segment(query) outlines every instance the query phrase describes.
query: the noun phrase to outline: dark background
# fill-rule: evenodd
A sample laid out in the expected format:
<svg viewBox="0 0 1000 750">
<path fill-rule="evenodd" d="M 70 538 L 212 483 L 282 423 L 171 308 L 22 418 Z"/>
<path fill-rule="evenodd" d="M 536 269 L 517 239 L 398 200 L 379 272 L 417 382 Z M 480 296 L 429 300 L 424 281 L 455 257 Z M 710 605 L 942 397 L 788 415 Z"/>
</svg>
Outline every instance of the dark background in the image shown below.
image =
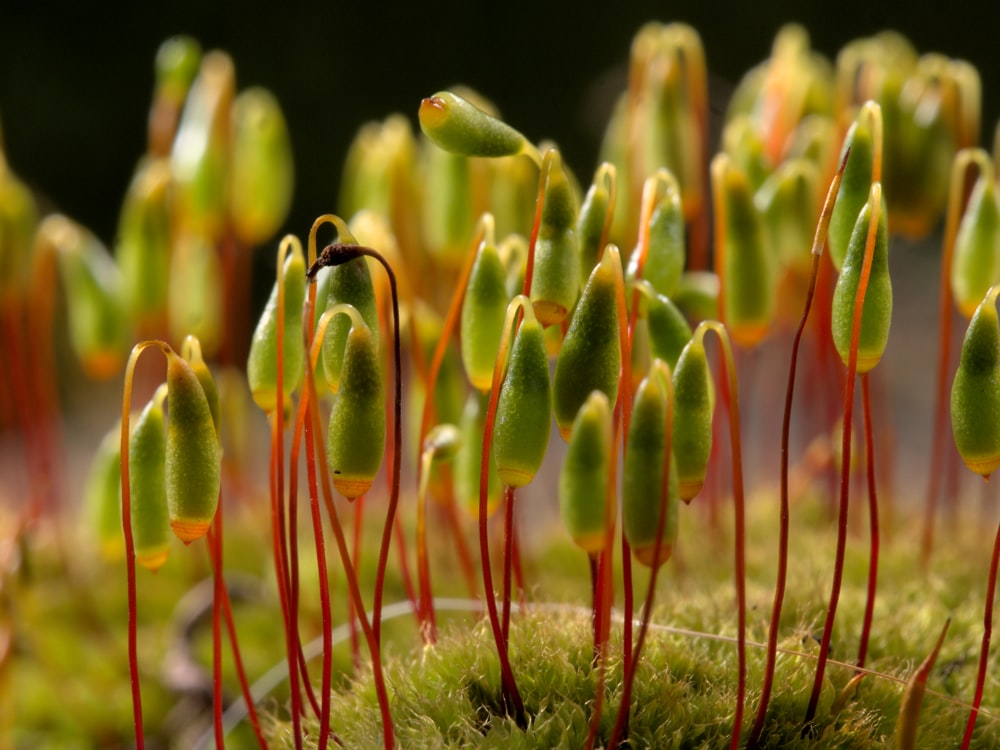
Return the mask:
<svg viewBox="0 0 1000 750">
<path fill-rule="evenodd" d="M 162 40 L 181 31 L 197 37 L 205 49 L 220 47 L 233 55 L 240 89 L 253 84 L 269 87 L 280 100 L 291 130 L 297 170 L 296 197 L 286 229 L 304 236 L 314 216 L 335 209 L 340 163 L 359 124 L 397 110 L 414 115 L 421 97 L 458 82 L 472 85 L 497 103 L 506 119 L 535 141 L 549 137 L 560 143 L 567 161 L 581 176 L 590 174 L 612 98 L 622 87 L 630 39 L 646 20 L 687 21 L 701 32 L 713 81 L 716 109 L 745 70 L 768 56 L 773 36 L 782 23 L 793 19 L 807 26 L 815 48 L 832 58 L 846 41 L 891 27 L 907 35 L 920 52 L 935 51 L 969 60 L 979 68 L 983 80 L 984 138 L 991 140 L 999 105 L 995 12 L 937 0 L 829 3 L 755 2 L 652 2 L 552 5 L 537 9 L 516 3 L 431 2 L 396 5 L 371 0 L 363 3 L 193 2 L 133 3 L 112 14 L 79 4 L 4 1 L 0 13 L 0 114 L 8 160 L 20 176 L 57 206 L 111 242 L 121 199 L 136 161 L 144 149 L 154 53 Z"/>
</svg>

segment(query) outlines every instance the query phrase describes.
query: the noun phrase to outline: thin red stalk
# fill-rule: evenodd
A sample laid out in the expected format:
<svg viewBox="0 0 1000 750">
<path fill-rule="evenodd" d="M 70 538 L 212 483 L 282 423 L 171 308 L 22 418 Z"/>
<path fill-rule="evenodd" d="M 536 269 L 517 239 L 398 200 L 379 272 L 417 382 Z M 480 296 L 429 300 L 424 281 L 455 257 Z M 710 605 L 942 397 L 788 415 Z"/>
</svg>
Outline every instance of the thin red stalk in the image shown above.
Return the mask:
<svg viewBox="0 0 1000 750">
<path fill-rule="evenodd" d="M 985 604 L 984 621 L 984 631 L 981 646 L 974 697 L 961 745 L 961 750 L 968 750 L 977 718 L 982 699 L 988 662 L 989 650 L 992 633 L 993 610 L 997 581 L 998 564 L 1000 564 L 1000 525 L 998 525 L 993 547 L 988 578 Z"/>
<path fill-rule="evenodd" d="M 863 667 L 865 663 L 873 615 L 877 583 L 880 539 L 878 497 L 875 474 L 875 461 L 869 373 L 861 375 L 863 413 L 865 436 L 867 488 L 869 503 L 870 549 L 866 604 L 857 661 L 858 667 Z"/>
<path fill-rule="evenodd" d="M 306 418 L 304 430 L 305 434 L 307 474 L 319 581 L 323 637 L 320 725 L 318 741 L 320 750 L 325 750 L 330 732 L 331 693 L 332 687 L 332 618 L 327 569 L 326 552 L 318 495 L 315 449 L 312 420 Z M 314 397 L 313 391 L 314 383 L 310 368 L 305 379 L 306 383 L 303 400 L 311 402 Z M 312 313 L 307 306 L 307 321 L 311 321 Z M 309 337 L 307 332 L 306 351 L 309 351 Z M 304 411 L 300 407 L 299 414 Z"/>
<path fill-rule="evenodd" d="M 207 535 L 207 542 L 213 566 L 212 636 L 213 652 L 213 722 L 216 745 L 219 749 L 224 747 L 222 677 L 222 652 L 220 615 L 224 589 L 222 536 L 223 532 L 223 513 L 222 494 L 220 489 L 218 506 L 212 524 L 215 533 Z"/>
<path fill-rule="evenodd" d="M 832 179 L 818 220 L 811 253 L 812 259 L 810 276 L 802 316 L 793 338 L 782 420 L 780 460 L 780 500 L 778 558 L 777 577 L 768 636 L 766 662 L 761 691 L 761 699 L 747 745 L 751 750 L 757 746 L 763 729 L 772 689 L 776 663 L 778 634 L 787 578 L 790 510 L 789 505 L 789 454 L 791 414 L 798 363 L 798 353 L 811 311 L 819 277 L 823 249 L 835 200 L 849 153 L 849 148 L 842 160 L 839 168 Z"/>
<path fill-rule="evenodd" d="M 804 732 L 808 732 L 817 708 L 826 666 L 842 581 L 845 558 L 851 472 L 851 440 L 855 385 L 857 370 L 858 348 L 864 303 L 872 264 L 876 234 L 880 218 L 881 202 L 873 202 L 866 241 L 865 251 L 854 305 L 850 346 L 844 400 L 844 416 L 842 432 L 841 475 L 837 541 L 834 572 L 830 599 L 821 640 L 814 682 L 805 718 Z"/>
<path fill-rule="evenodd" d="M 222 609 L 226 624 L 228 636 L 241 690 L 247 709 L 250 722 L 255 735 L 262 750 L 267 750 L 267 745 L 262 733 L 258 717 L 245 671 L 240 650 L 229 596 L 227 588 L 224 583 L 221 588 L 222 604 Z M 212 545 L 212 530 L 209 529 L 209 544 Z M 213 558 L 212 565 L 216 564 Z"/>
<path fill-rule="evenodd" d="M 509 637 L 511 606 L 511 599 L 514 535 L 514 512 L 515 488 L 505 485 L 503 498 L 504 512 L 503 584 L 502 595 L 501 629 L 504 651 L 509 650 Z"/>
<path fill-rule="evenodd" d="M 324 501 L 347 582 L 349 593 L 356 610 L 369 647 L 372 661 L 373 679 L 382 720 L 383 740 L 386 750 L 391 750 L 394 746 L 394 734 L 386 687 L 381 663 L 379 643 L 365 611 L 355 569 L 351 563 L 350 556 L 342 527 L 332 497 L 332 487 L 324 447 L 321 440 L 314 444 L 320 471 L 321 487 Z M 310 399 L 309 408 L 311 422 L 314 430 L 318 430 L 320 423 L 318 407 L 314 398 Z"/>
</svg>

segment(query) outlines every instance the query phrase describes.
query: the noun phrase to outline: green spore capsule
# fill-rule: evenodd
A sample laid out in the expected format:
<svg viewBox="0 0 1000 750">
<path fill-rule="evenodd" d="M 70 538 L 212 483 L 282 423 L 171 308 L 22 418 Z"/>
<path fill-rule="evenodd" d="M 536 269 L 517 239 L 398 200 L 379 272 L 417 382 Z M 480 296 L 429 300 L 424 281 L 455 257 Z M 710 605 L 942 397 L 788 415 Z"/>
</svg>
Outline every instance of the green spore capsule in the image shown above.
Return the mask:
<svg viewBox="0 0 1000 750">
<path fill-rule="evenodd" d="M 870 271 L 863 308 L 857 356 L 857 373 L 866 373 L 878 364 L 887 344 L 892 312 L 892 291 L 888 262 L 887 208 L 881 196 L 881 186 L 876 182 L 872 187 L 872 196 L 862 209 L 857 219 L 843 267 L 835 288 L 832 305 L 832 332 L 835 346 L 846 366 L 849 358 L 855 301 L 863 263 L 873 206 L 878 201 L 878 223 Z"/>
<path fill-rule="evenodd" d="M 649 238 L 642 275 L 659 294 L 670 296 L 676 292 L 684 267 L 686 257 L 684 219 L 680 191 L 675 178 L 665 170 L 660 170 L 655 177 L 667 186 L 657 201 L 650 215 L 648 232 Z M 630 258 L 627 277 L 631 279 L 636 277 L 639 254 L 636 250 Z"/>
<path fill-rule="evenodd" d="M 38 232 L 39 242 L 50 242 L 56 248 L 60 273 L 66 295 L 70 342 L 86 374 L 91 377 L 102 379 L 110 378 L 121 371 L 128 345 L 127 319 L 121 303 L 122 287 L 120 273 L 103 245 L 87 230 L 63 216 L 55 215 L 47 217 L 40 225 Z"/>
<path fill-rule="evenodd" d="M 474 387 L 482 391 L 488 391 L 491 385 L 493 368 L 500 342 L 507 306 L 509 301 L 505 285 L 505 271 L 494 241 L 491 220 L 488 224 L 486 235 L 480 245 L 471 271 L 462 306 L 460 334 L 462 360 L 467 376 Z"/>
<path fill-rule="evenodd" d="M 374 335 L 361 318 L 352 316 L 352 326 L 347 337 L 339 387 L 332 406 L 328 430 L 328 462 L 335 488 L 349 500 L 359 497 L 369 490 L 381 465 L 385 443 L 385 399 L 380 361 Z"/>
<path fill-rule="evenodd" d="M 188 334 L 197 336 L 203 349 L 209 356 L 218 351 L 223 335 L 223 301 L 219 290 L 222 285 L 222 265 L 216 249 L 203 237 L 191 235 L 179 239 L 175 244 L 170 264 L 168 288 L 168 323 L 171 339 L 181 340 Z"/>
<path fill-rule="evenodd" d="M 553 383 L 553 403 L 556 423 L 564 439 L 568 439 L 573 422 L 579 409 L 592 391 L 599 390 L 605 393 L 610 403 L 616 403 L 621 363 L 621 351 L 616 294 L 616 280 L 621 274 L 620 259 L 616 250 L 611 252 L 609 248 L 591 274 L 575 311 L 557 359 Z"/>
<path fill-rule="evenodd" d="M 161 159 L 141 162 L 129 186 L 119 219 L 115 254 L 123 280 L 123 301 L 129 316 L 139 324 L 140 328 L 150 328 L 165 318 L 170 258 L 171 228 L 171 212 L 169 198 L 170 173 L 166 161 Z"/>
<path fill-rule="evenodd" d="M 509 156 L 521 153 L 530 146 L 524 136 L 510 126 L 476 106 L 466 99 L 448 91 L 442 91 L 421 101 L 418 115 L 421 129 L 427 137 L 439 147 L 451 153 L 466 156 L 494 157 Z"/>
<path fill-rule="evenodd" d="M 964 339 L 951 393 L 951 417 L 954 440 L 959 453 L 970 470 L 987 478 L 1000 466 L 1000 326 L 995 306 L 1000 286 L 992 286 L 972 317 Z"/>
<path fill-rule="evenodd" d="M 116 425 L 102 440 L 91 463 L 84 490 L 85 505 L 90 528 L 95 532 L 101 556 L 107 562 L 117 561 L 124 557 L 124 541 L 122 533 L 121 496 L 121 480 L 120 425 Z"/>
<path fill-rule="evenodd" d="M 659 555 L 656 555 L 657 531 L 659 527 L 663 491 L 664 457 L 666 442 L 668 394 L 657 371 L 660 367 L 654 366 L 639 385 L 634 400 L 627 447 L 624 459 L 622 485 L 622 507 L 623 531 L 637 560 L 648 567 L 658 566 L 669 559 L 677 531 L 678 505 L 677 501 L 679 489 L 676 460 L 671 460 L 668 490 Z"/>
<path fill-rule="evenodd" d="M 340 303 L 349 304 L 360 312 L 373 337 L 376 349 L 379 345 L 377 304 L 369 266 L 365 257 L 359 257 L 340 265 L 331 267 L 328 282 L 325 309 Z M 346 341 L 351 327 L 350 317 L 337 314 L 328 324 L 322 345 L 321 354 L 322 369 L 326 379 L 326 384 L 333 393 L 337 393 L 342 372 Z"/>
<path fill-rule="evenodd" d="M 290 397 L 301 381 L 304 371 L 304 346 L 302 336 L 302 318 L 306 287 L 305 262 L 300 244 L 292 235 L 282 241 L 282 246 L 290 245 L 291 249 L 284 261 L 284 329 L 283 406 L 290 402 Z M 277 365 L 278 281 L 275 284 L 253 335 L 247 365 L 247 377 L 253 399 L 266 414 L 275 411 L 279 403 L 277 392 Z"/>
<path fill-rule="evenodd" d="M 286 218 L 290 207 L 294 183 L 293 157 L 287 126 L 279 104 L 271 92 L 259 87 L 251 87 L 237 96 L 232 108 L 231 169 L 229 175 L 229 207 L 234 230 L 243 242 L 251 246 L 266 242 L 277 232 Z"/>
<path fill-rule="evenodd" d="M 804 158 L 798 158 L 785 162 L 768 178 L 755 195 L 754 199 L 756 207 L 764 219 L 773 254 L 781 269 L 790 269 L 807 273 L 811 265 L 810 252 L 813 235 L 818 218 L 818 170 L 814 163 Z"/>
<path fill-rule="evenodd" d="M 667 297 L 657 293 L 646 300 L 646 313 L 651 357 L 661 359 L 672 368 L 676 365 L 681 352 L 691 339 L 693 331 L 687 320 L 675 304 Z"/>
<path fill-rule="evenodd" d="M 221 482 L 221 447 L 207 398 L 195 372 L 185 360 L 171 351 L 167 356 L 167 400 L 169 412 L 166 439 L 166 489 L 168 513 L 171 528 L 176 536 L 187 544 L 206 534 L 216 512 Z"/>
<path fill-rule="evenodd" d="M 875 147 L 872 129 L 862 111 L 846 134 L 838 162 L 842 161 L 849 147 L 850 151 L 845 167 L 831 217 L 828 233 L 829 258 L 839 273 L 844 264 L 853 230 L 859 213 L 867 200 L 873 178 L 873 163 Z M 872 101 L 868 106 L 881 110 Z"/>
<path fill-rule="evenodd" d="M 200 343 L 196 337 L 188 335 L 183 342 L 181 355 L 191 366 L 206 396 L 217 434 L 221 435 L 221 405 L 218 387 L 202 355 Z"/>
<path fill-rule="evenodd" d="M 982 174 L 977 180 L 969 200 L 956 237 L 951 272 L 951 284 L 956 306 L 965 317 L 971 317 L 988 289 L 1000 277 L 1000 207 L 994 182 Z"/>
<path fill-rule="evenodd" d="M 734 341 L 747 349 L 759 343 L 767 333 L 774 315 L 774 278 L 773 263 L 766 243 L 762 219 L 754 203 L 750 183 L 744 173 L 725 162 L 716 160 L 713 164 L 713 180 L 722 203 L 724 219 L 722 261 L 719 271 L 722 278 L 722 310 L 726 325 Z"/>
<path fill-rule="evenodd" d="M 603 249 L 601 245 L 605 225 L 611 199 L 609 189 L 604 178 L 608 174 L 614 174 L 614 167 L 606 162 L 600 165 L 595 173 L 593 181 L 586 194 L 580 208 L 576 225 L 576 232 L 579 248 L 580 264 L 580 280 L 581 286 L 585 284 L 591 271 L 596 265 Z"/>
<path fill-rule="evenodd" d="M 163 401 L 167 394 L 167 386 L 161 386 L 134 422 L 129 440 L 129 458 L 131 517 L 136 563 L 152 571 L 158 570 L 166 560 L 169 552 L 170 527 L 167 506 L 166 465 L 166 429 L 163 408 Z"/>
<path fill-rule="evenodd" d="M 454 489 L 459 502 L 473 519 L 479 517 L 479 491 L 481 475 L 481 462 L 486 413 L 489 395 L 474 391 L 469 393 L 459 425 L 462 437 L 454 463 Z M 501 487 L 494 460 L 491 455 L 488 479 L 487 504 L 487 515 L 492 515 L 500 505 Z"/>
<path fill-rule="evenodd" d="M 608 499 L 612 433 L 611 409 L 606 395 L 600 391 L 593 391 L 579 411 L 573 425 L 567 450 L 559 478 L 559 501 L 562 520 L 573 542 L 587 553 L 595 554 L 605 548 L 609 539 L 611 520 Z"/>
<path fill-rule="evenodd" d="M 493 454 L 500 480 L 508 487 L 522 487 L 531 481 L 542 464 L 550 436 L 552 396 L 543 330 L 528 306 L 524 307 L 524 319 L 515 335 L 506 376 L 501 386 L 496 410 L 493 438 Z M 519 296 L 511 304 L 519 304 L 524 298 Z"/>
<path fill-rule="evenodd" d="M 682 275 L 676 294 L 671 298 L 678 308 L 694 321 L 719 319 L 719 304 L 720 288 L 718 275 L 710 271 L 686 271 Z"/>
<path fill-rule="evenodd" d="M 546 157 L 549 162 L 540 226 L 535 248 L 534 265 L 530 294 L 536 317 L 543 326 L 560 324 L 576 303 L 580 289 L 579 250 L 575 228 L 577 220 L 577 199 L 558 152 L 550 150 Z"/>
<path fill-rule="evenodd" d="M 422 204 L 422 233 L 425 246 L 436 261 L 450 267 L 460 267 L 474 232 L 476 209 L 473 198 L 476 193 L 472 168 L 467 157 L 450 153 L 434 147 L 426 147 L 423 152 L 424 178 L 424 200 Z"/>
<path fill-rule="evenodd" d="M 713 399 L 710 373 L 702 334 L 700 328 L 683 350 L 673 371 L 674 403 L 673 432 L 673 453 L 677 464 L 679 497 L 688 504 L 699 492 L 704 485 L 712 444 L 712 433 Z"/>
</svg>

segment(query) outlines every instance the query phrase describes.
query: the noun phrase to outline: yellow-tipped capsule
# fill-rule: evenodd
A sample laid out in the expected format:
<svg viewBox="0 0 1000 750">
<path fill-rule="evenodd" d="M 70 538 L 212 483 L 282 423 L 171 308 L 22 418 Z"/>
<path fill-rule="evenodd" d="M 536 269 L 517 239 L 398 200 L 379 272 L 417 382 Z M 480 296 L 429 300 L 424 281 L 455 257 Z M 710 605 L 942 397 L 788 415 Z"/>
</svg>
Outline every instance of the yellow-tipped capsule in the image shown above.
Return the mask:
<svg viewBox="0 0 1000 750">
<path fill-rule="evenodd" d="M 665 513 L 659 555 L 656 555 L 657 531 L 660 526 L 660 514 L 663 503 L 664 456 L 666 443 L 668 393 L 661 380 L 656 368 L 652 368 L 637 390 L 634 401 L 627 448 L 624 459 L 622 486 L 622 515 L 623 531 L 637 560 L 648 567 L 658 566 L 669 559 L 677 532 L 678 498 L 679 487 L 676 460 L 670 462 Z"/>
<path fill-rule="evenodd" d="M 144 161 L 140 164 L 129 186 L 119 219 L 115 255 L 123 280 L 123 301 L 128 314 L 138 325 L 140 330 L 152 328 L 165 319 L 167 303 L 167 287 L 169 275 L 171 237 L 170 174 L 168 165 L 164 159 Z"/>
<path fill-rule="evenodd" d="M 689 503 L 701 490 L 704 484 L 712 445 L 712 430 L 713 402 L 711 378 L 704 346 L 702 329 L 700 327 L 682 352 L 673 373 L 674 400 L 673 451 L 677 466 L 680 498 Z"/>
<path fill-rule="evenodd" d="M 116 425 L 102 440 L 91 463 L 84 490 L 85 505 L 90 527 L 96 534 L 101 556 L 105 561 L 111 562 L 123 558 L 125 549 L 122 532 L 121 497 L 121 477 L 120 426 Z"/>
<path fill-rule="evenodd" d="M 170 157 L 174 181 L 176 217 L 182 231 L 199 234 L 213 243 L 220 238 L 225 227 L 227 211 L 227 183 L 230 131 L 230 112 L 235 93 L 235 70 L 232 60 L 224 52 L 214 51 L 204 55 L 199 72 L 191 87 L 183 112 Z"/>
<path fill-rule="evenodd" d="M 183 342 L 181 355 L 191 366 L 202 387 L 207 399 L 215 428 L 221 439 L 221 402 L 218 388 L 210 370 L 204 360 L 201 349 L 200 343 L 196 337 L 188 335 Z"/>
<path fill-rule="evenodd" d="M 580 290 L 579 251 L 575 228 L 577 219 L 577 199 L 558 152 L 552 150 L 547 155 L 549 169 L 545 188 L 540 227 L 535 249 L 534 268 L 530 294 L 535 314 L 544 327 L 560 323 L 574 306 Z"/>
<path fill-rule="evenodd" d="M 828 232 L 829 255 L 835 269 L 839 272 L 843 265 L 847 254 L 849 242 L 860 210 L 867 200 L 873 178 L 873 167 L 874 151 L 881 146 L 874 142 L 875 130 L 872 125 L 874 115 L 864 116 L 863 109 L 846 134 L 838 161 L 842 161 L 850 148 L 831 218 Z M 881 111 L 877 104 L 870 102 L 865 106 L 880 118 Z"/>
<path fill-rule="evenodd" d="M 469 393 L 460 423 L 462 440 L 455 458 L 454 477 L 455 493 L 459 502 L 473 519 L 479 517 L 479 493 L 481 474 L 481 461 L 488 395 L 475 391 Z M 501 487 L 495 463 L 491 455 L 488 478 L 487 505 L 487 515 L 492 515 L 500 505 Z"/>
<path fill-rule="evenodd" d="M 169 548 L 170 526 L 167 507 L 166 466 L 166 431 L 162 400 L 166 397 L 166 386 L 161 386 L 133 424 L 129 442 L 129 459 L 131 516 L 136 562 L 151 571 L 159 569 L 167 559 Z"/>
<path fill-rule="evenodd" d="M 958 367 L 953 382 L 951 394 L 951 417 L 954 440 L 959 453 L 970 470 L 987 478 L 1000 466 L 1000 324 L 995 306 L 1000 286 L 991 287 L 973 315 L 964 338 Z"/>
<path fill-rule="evenodd" d="M 508 301 L 505 285 L 505 272 L 494 241 L 491 221 L 490 221 L 471 270 L 462 306 L 460 334 L 462 359 L 466 374 L 474 387 L 482 391 L 488 391 L 491 385 L 493 369 L 500 343 Z"/>
<path fill-rule="evenodd" d="M 175 244 L 170 264 L 168 290 L 168 329 L 172 340 L 182 340 L 187 335 L 194 335 L 198 338 L 205 353 L 210 356 L 217 352 L 223 336 L 223 300 L 219 290 L 222 285 L 222 265 L 215 249 L 205 238 L 195 235 L 180 237 Z"/>
<path fill-rule="evenodd" d="M 550 434 L 552 401 L 548 362 L 542 327 L 526 305 L 524 312 L 524 318 L 514 338 L 507 370 L 497 402 L 493 439 L 493 454 L 500 480 L 508 487 L 521 487 L 531 482 L 543 462 Z"/>
<path fill-rule="evenodd" d="M 988 289 L 1000 276 L 1000 206 L 994 182 L 982 174 L 977 180 L 963 216 L 955 241 L 953 261 L 951 271 L 951 284 L 956 306 L 965 317 L 971 317 Z"/>
<path fill-rule="evenodd" d="M 594 554 L 605 548 L 610 538 L 608 533 L 612 522 L 608 500 L 610 462 L 612 458 L 612 422 L 611 409 L 606 395 L 600 391 L 593 391 L 583 405 L 575 418 L 559 480 L 559 502 L 562 519 L 573 542 L 586 552 Z"/>
<path fill-rule="evenodd" d="M 834 291 L 831 323 L 834 342 L 845 366 L 849 360 L 855 301 L 860 280 L 868 235 L 873 212 L 878 209 L 878 221 L 870 272 L 863 307 L 857 357 L 857 373 L 866 373 L 878 364 L 887 345 L 892 311 L 892 291 L 888 260 L 887 208 L 881 196 L 881 184 L 875 183 L 872 187 L 870 199 L 861 210 L 852 233 L 847 255 Z"/>
<path fill-rule="evenodd" d="M 374 288 L 366 257 L 359 257 L 340 265 L 329 268 L 325 309 L 329 309 L 334 305 L 342 303 L 350 304 L 360 312 L 373 337 L 376 349 L 379 345 L 378 326 L 378 314 Z M 322 344 L 322 368 L 327 385 L 332 392 L 337 393 L 341 376 L 346 341 L 352 324 L 348 316 L 338 315 L 329 321 Z"/>
<path fill-rule="evenodd" d="M 166 491 L 170 526 L 177 537 L 187 544 L 206 534 L 216 512 L 221 482 L 221 447 L 207 398 L 199 380 L 190 364 L 172 351 L 167 355 L 167 400 L 169 412 L 166 440 Z"/>
<path fill-rule="evenodd" d="M 128 345 L 127 319 L 121 305 L 121 280 L 119 272 L 105 248 L 89 231 L 63 216 L 51 215 L 40 224 L 36 242 L 49 243 L 56 248 L 62 282 L 66 293 L 70 340 L 85 372 L 92 377 L 104 379 L 119 374 L 123 365 Z"/>
<path fill-rule="evenodd" d="M 670 297 L 676 292 L 686 260 L 684 218 L 677 180 L 667 170 L 660 170 L 654 178 L 666 186 L 657 199 L 649 219 L 648 242 L 642 276 L 660 294 Z M 627 276 L 634 279 L 640 254 L 637 248 L 631 255 Z"/>
<path fill-rule="evenodd" d="M 419 116 L 421 129 L 437 146 L 451 153 L 465 156 L 498 157 L 519 154 L 529 146 L 523 135 L 505 123 L 476 106 L 468 100 L 449 91 L 443 91 L 421 101 Z"/>
<path fill-rule="evenodd" d="M 273 94 L 263 88 L 255 87 L 240 93 L 234 103 L 232 111 L 232 138 L 231 169 L 229 179 L 230 214 L 236 233 L 244 243 L 252 246 L 266 242 L 277 232 L 286 218 L 290 207 L 294 184 L 293 156 L 287 126 L 279 105 Z"/>
<path fill-rule="evenodd" d="M 372 332 L 358 314 L 351 316 L 352 326 L 347 337 L 339 387 L 332 405 L 328 429 L 328 462 L 336 489 L 348 499 L 353 499 L 366 493 L 373 483 L 381 464 L 385 446 L 385 399 L 379 355 Z"/>
<path fill-rule="evenodd" d="M 556 363 L 553 384 L 553 404 L 556 422 L 564 439 L 568 439 L 573 422 L 579 409 L 592 391 L 599 390 L 605 393 L 610 403 L 616 402 L 618 392 L 621 355 L 616 293 L 616 278 L 622 274 L 618 252 L 608 250 L 591 274 L 573 316 Z"/>
<path fill-rule="evenodd" d="M 282 406 L 288 403 L 292 394 L 300 383 L 304 373 L 304 346 L 302 336 L 302 320 L 306 281 L 305 262 L 300 244 L 292 235 L 282 241 L 282 246 L 290 245 L 291 250 L 285 259 L 282 272 L 284 286 L 283 383 Z M 279 280 L 275 284 L 253 335 L 247 365 L 247 377 L 254 400 L 263 411 L 270 413 L 279 407 L 277 389 L 277 362 L 278 288 Z"/>
</svg>

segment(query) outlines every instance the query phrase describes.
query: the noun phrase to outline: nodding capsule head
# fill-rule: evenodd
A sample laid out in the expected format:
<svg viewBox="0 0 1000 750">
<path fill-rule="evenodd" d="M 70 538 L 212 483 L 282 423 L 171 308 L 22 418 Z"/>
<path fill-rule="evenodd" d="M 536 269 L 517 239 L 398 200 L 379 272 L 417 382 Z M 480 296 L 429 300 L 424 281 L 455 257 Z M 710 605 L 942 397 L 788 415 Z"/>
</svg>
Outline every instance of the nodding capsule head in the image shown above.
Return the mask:
<svg viewBox="0 0 1000 750">
<path fill-rule="evenodd" d="M 559 504 L 564 525 L 575 544 L 588 553 L 594 554 L 604 549 L 610 539 L 609 532 L 612 520 L 608 501 L 610 462 L 612 458 L 612 422 L 611 407 L 606 395 L 600 391 L 593 391 L 581 407 L 574 422 L 559 480 Z"/>
</svg>

